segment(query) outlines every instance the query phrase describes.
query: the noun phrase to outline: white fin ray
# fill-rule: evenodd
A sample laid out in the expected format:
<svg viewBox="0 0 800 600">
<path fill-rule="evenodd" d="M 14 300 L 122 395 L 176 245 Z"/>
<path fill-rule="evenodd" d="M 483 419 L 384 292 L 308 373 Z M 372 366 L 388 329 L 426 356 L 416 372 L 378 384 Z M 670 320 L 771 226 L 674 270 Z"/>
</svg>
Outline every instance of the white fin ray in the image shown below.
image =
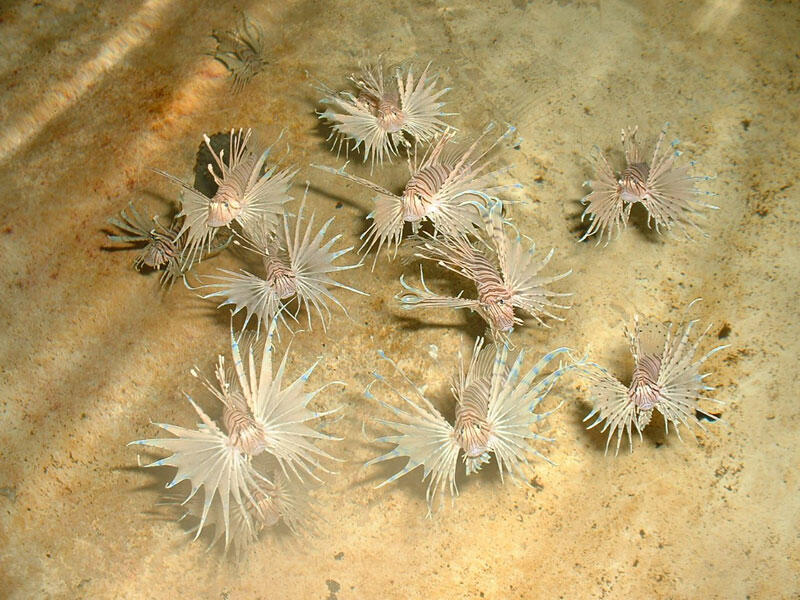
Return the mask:
<svg viewBox="0 0 800 600">
<path fill-rule="evenodd" d="M 551 463 L 543 454 L 530 444 L 528 440 L 553 441 L 531 431 L 531 426 L 551 415 L 559 407 L 544 413 L 533 412 L 562 375 L 574 368 L 574 365 L 561 366 L 534 385 L 534 380 L 555 357 L 570 351 L 566 348 L 559 348 L 546 354 L 520 379 L 521 370 L 525 354 L 524 350 L 518 351 L 512 365 L 508 365 L 509 350 L 506 345 L 497 345 L 488 407 L 487 422 L 493 434 L 488 447 L 495 454 L 501 479 L 506 472 L 518 481 L 525 481 L 526 470 L 531 468 L 527 456 L 528 451 Z"/>
<path fill-rule="evenodd" d="M 170 456 L 153 462 L 146 466 L 171 466 L 177 468 L 177 472 L 167 487 L 172 487 L 184 480 L 189 480 L 193 489 L 183 503 L 189 502 L 202 486 L 204 492 L 204 498 L 195 540 L 199 536 L 205 526 L 215 495 L 220 506 L 226 533 L 226 548 L 230 540 L 229 532 L 231 504 L 231 497 L 235 505 L 246 510 L 246 500 L 251 497 L 250 489 L 257 475 L 253 470 L 247 457 L 230 443 L 227 435 L 223 433 L 191 399 L 187 396 L 203 422 L 197 431 L 167 424 L 157 424 L 176 437 L 172 438 L 139 440 L 129 444 L 157 447 L 172 452 Z"/>
<path fill-rule="evenodd" d="M 453 497 L 458 494 L 455 482 L 455 470 L 460 449 L 453 436 L 453 428 L 416 385 L 412 383 L 397 365 L 383 354 L 379 353 L 413 389 L 421 405 L 410 399 L 378 374 L 373 374 L 375 379 L 367 388 L 365 394 L 372 399 L 371 387 L 378 381 L 385 385 L 413 411 L 407 412 L 386 402 L 378 401 L 400 419 L 398 421 L 378 420 L 378 422 L 392 428 L 397 434 L 380 438 L 376 441 L 396 444 L 395 448 L 385 454 L 366 462 L 366 467 L 383 461 L 398 457 L 408 458 L 405 467 L 377 486 L 381 487 L 396 480 L 423 464 L 423 481 L 428 480 L 426 495 L 429 516 L 431 513 L 435 497 L 448 489 Z"/>
</svg>

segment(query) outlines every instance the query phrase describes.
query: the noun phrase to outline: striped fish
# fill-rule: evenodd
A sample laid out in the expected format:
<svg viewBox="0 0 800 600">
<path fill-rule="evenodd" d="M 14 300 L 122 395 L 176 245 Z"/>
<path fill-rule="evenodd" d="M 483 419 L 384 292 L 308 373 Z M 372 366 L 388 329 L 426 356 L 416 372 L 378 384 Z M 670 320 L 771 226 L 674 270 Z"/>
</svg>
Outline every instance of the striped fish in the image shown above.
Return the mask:
<svg viewBox="0 0 800 600">
<path fill-rule="evenodd" d="M 462 455 L 467 475 L 477 472 L 495 456 L 501 479 L 507 474 L 515 481 L 527 483 L 531 468 L 528 453 L 550 461 L 529 442 L 551 440 L 532 431 L 531 426 L 544 420 L 558 408 L 537 414 L 535 410 L 561 376 L 576 366 L 572 363 L 561 366 L 537 381 L 537 376 L 555 358 L 569 351 L 565 348 L 559 348 L 547 354 L 523 375 L 522 366 L 526 351 L 512 353 L 506 345 L 484 344 L 484 339 L 477 338 L 467 363 L 459 350 L 459 368 L 450 385 L 456 402 L 454 424 L 450 423 L 434 406 L 421 389 L 406 376 L 396 363 L 379 351 L 380 357 L 392 366 L 395 376 L 385 377 L 377 373 L 364 393 L 372 399 L 375 384 L 382 384 L 400 401 L 400 405 L 379 399 L 380 404 L 392 412 L 397 420 L 377 420 L 395 432 L 376 441 L 395 444 L 392 450 L 367 462 L 367 466 L 398 457 L 407 458 L 406 466 L 377 486 L 381 487 L 398 479 L 421 465 L 423 469 L 423 479 L 428 481 L 426 496 L 429 517 L 432 513 L 435 497 L 449 491 L 454 498 L 458 493 L 455 480 L 458 456 Z M 391 379 L 400 379 L 402 387 L 393 383 Z M 402 388 L 410 388 L 411 395 L 404 392 Z"/>
<path fill-rule="evenodd" d="M 704 234 L 697 221 L 704 208 L 715 210 L 719 208 L 697 199 L 697 195 L 715 195 L 696 189 L 695 182 L 711 180 L 710 176 L 690 176 L 688 167 L 676 166 L 675 160 L 681 153 L 673 148 L 679 143 L 664 144 L 668 123 L 662 130 L 655 145 L 652 157 L 649 161 L 636 138 L 638 128 L 630 128 L 622 131 L 622 144 L 625 152 L 626 166 L 619 177 L 602 152 L 596 149 L 594 158 L 596 172 L 595 179 L 587 182 L 593 191 L 581 200 L 586 206 L 581 218 L 589 217 L 590 223 L 580 242 L 596 234 L 598 246 L 605 237 L 605 245 L 627 225 L 632 207 L 638 201 L 648 211 L 648 226 L 660 233 L 662 229 L 669 231 L 676 225 L 690 238 L 692 229 Z"/>
<path fill-rule="evenodd" d="M 265 494 L 279 494 L 279 484 L 257 468 L 254 458 L 268 457 L 284 475 L 302 481 L 305 474 L 318 480 L 315 470 L 329 472 L 318 459 L 335 459 L 316 445 L 316 441 L 336 439 L 309 426 L 309 422 L 337 411 L 315 412 L 308 408 L 308 403 L 331 383 L 311 392 L 305 392 L 305 384 L 315 367 L 316 363 L 297 379 L 287 384 L 284 380 L 289 351 L 273 373 L 274 339 L 278 320 L 273 318 L 258 368 L 254 343 L 245 349 L 244 356 L 231 328 L 232 373 L 226 370 L 224 357 L 220 356 L 215 370 L 216 384 L 202 377 L 203 384 L 223 405 L 223 430 L 191 398 L 186 396 L 202 422 L 195 430 L 167 424 L 157 424 L 175 437 L 139 440 L 128 444 L 156 447 L 173 453 L 146 466 L 172 466 L 178 470 L 168 489 L 185 479 L 190 481 L 192 490 L 183 503 L 189 503 L 201 487 L 204 491 L 202 505 L 194 514 L 200 519 L 194 535 L 196 540 L 210 519 L 225 532 L 225 548 L 238 535 L 243 535 L 258 527 L 253 520 L 255 514 L 266 524 L 271 518 L 265 512 Z M 192 375 L 199 377 L 194 369 Z"/>
<path fill-rule="evenodd" d="M 232 83 L 232 94 L 238 94 L 248 84 L 250 80 L 261 72 L 268 63 L 266 53 L 263 30 L 259 23 L 251 20 L 243 13 L 237 27 L 227 31 L 213 30 L 212 35 L 218 43 L 212 56 L 224 65 L 229 72 Z"/>
<path fill-rule="evenodd" d="M 517 184 L 499 185 L 496 178 L 506 169 L 491 170 L 491 161 L 486 160 L 488 154 L 499 144 L 513 135 L 515 128 L 511 127 L 484 151 L 478 154 L 477 149 L 484 136 L 494 128 L 490 124 L 484 131 L 466 150 L 451 156 L 447 150 L 456 133 L 451 129 L 445 130 L 427 149 L 419 164 L 416 155 L 409 161 L 410 177 L 402 194 L 398 195 L 368 180 L 345 172 L 346 165 L 339 170 L 319 165 L 312 166 L 344 178 L 376 192 L 374 211 L 367 216 L 373 221 L 361 237 L 364 241 L 359 251 L 369 252 L 377 246 L 372 269 L 384 244 L 390 259 L 395 257 L 403 238 L 404 223 L 410 223 L 415 234 L 426 220 L 431 222 L 435 231 L 451 236 L 465 235 L 473 232 L 482 225 L 478 206 L 485 206 L 487 200 L 508 187 L 521 187 Z"/>
<path fill-rule="evenodd" d="M 421 289 L 410 286 L 402 276 L 400 282 L 406 293 L 396 296 L 405 309 L 433 307 L 466 308 L 479 314 L 486 322 L 494 339 L 501 339 L 511 331 L 514 326 L 524 322 L 515 312 L 517 308 L 545 326 L 544 317 L 560 320 L 564 319 L 550 312 L 551 308 L 570 308 L 553 301 L 553 298 L 571 295 L 550 290 L 549 285 L 571 274 L 571 270 L 556 276 L 541 277 L 538 272 L 547 265 L 553 254 L 553 250 L 542 260 L 534 260 L 535 245 L 525 248 L 519 235 L 512 239 L 506 235 L 502 218 L 502 204 L 495 201 L 481 211 L 484 222 L 483 239 L 478 246 L 463 235 L 451 236 L 444 235 L 424 237 L 416 252 L 415 257 L 431 261 L 471 281 L 477 290 L 477 298 L 449 297 L 433 293 L 425 283 L 423 271 L 420 266 Z"/>
<path fill-rule="evenodd" d="M 272 231 L 276 228 L 285 203 L 292 199 L 287 193 L 297 169 L 293 168 L 279 170 L 277 165 L 265 166 L 272 149 L 272 145 L 258 156 L 249 151 L 247 147 L 251 134 L 251 129 L 240 131 L 231 130 L 226 164 L 224 149 L 217 153 L 212 147 L 210 138 L 204 134 L 204 141 L 219 171 L 218 175 L 210 163 L 208 169 L 218 187 L 213 197 L 209 197 L 176 177 L 160 170 L 154 170 L 182 188 L 180 215 L 184 219 L 176 239 L 183 239 L 182 265 L 191 265 L 201 260 L 204 253 L 210 249 L 214 239 L 221 228 L 228 228 L 235 223 L 244 229 L 259 222 L 268 224 Z"/>
<path fill-rule="evenodd" d="M 666 334 L 658 333 L 656 328 L 643 328 L 638 315 L 634 315 L 632 329 L 626 329 L 635 365 L 630 385 L 626 386 L 597 364 L 587 362 L 580 369 L 590 383 L 593 408 L 584 421 L 594 418 L 588 429 L 603 423 L 602 432 L 608 431 L 606 453 L 615 434 L 617 438 L 615 453 L 618 454 L 623 434 L 627 434 L 631 452 L 633 448 L 632 429 L 636 430 L 641 442 L 643 429 L 650 423 L 654 410 L 663 415 L 666 435 L 671 424 L 680 439 L 680 424 L 692 431 L 691 425 L 695 425 L 705 432 L 706 426 L 697 418 L 698 414 L 714 422 L 720 419 L 701 408 L 699 402 L 704 399 L 719 404 L 725 403 L 703 394 L 714 389 L 703 382 L 711 373 L 700 373 L 701 366 L 708 358 L 729 345 L 717 346 L 695 361 L 695 354 L 703 338 L 711 328 L 710 324 L 693 344 L 689 343 L 690 334 L 697 320 L 688 321 L 684 318 L 677 327 L 668 326 Z M 697 299 L 688 304 L 687 311 L 701 299 Z"/>
<path fill-rule="evenodd" d="M 108 235 L 109 241 L 118 243 L 144 244 L 134 262 L 134 267 L 138 270 L 146 269 L 163 270 L 160 280 L 162 287 L 171 287 L 175 280 L 184 276 L 186 271 L 181 262 L 182 242 L 178 237 L 174 224 L 168 228 L 162 225 L 156 216 L 149 220 L 142 216 L 131 201 L 126 209 L 121 210 L 119 217 L 108 218 L 108 222 L 119 229 L 124 235 Z M 223 248 L 219 247 L 211 250 L 217 251 Z"/>
<path fill-rule="evenodd" d="M 272 234 L 267 225 L 243 233 L 244 247 L 261 256 L 265 273 L 261 275 L 242 270 L 238 272 L 218 268 L 220 274 L 208 276 L 209 283 L 202 285 L 200 289 L 211 290 L 203 298 L 222 298 L 221 306 L 234 305 L 234 314 L 240 311 L 246 312 L 245 326 L 254 316 L 260 328 L 262 322 L 270 322 L 276 315 L 290 331 L 289 319 L 297 322 L 300 309 L 304 307 L 309 330 L 312 326 L 312 317 L 316 312 L 324 330 L 332 317 L 329 302 L 338 305 L 347 316 L 347 309 L 332 292 L 333 287 L 364 295 L 368 294 L 333 279 L 332 274 L 360 267 L 362 263 L 343 265 L 333 264 L 337 259 L 350 251 L 352 246 L 335 252 L 330 249 L 341 237 L 340 233 L 325 241 L 325 236 L 334 218 L 328 219 L 317 232 L 314 228 L 314 212 L 307 220 L 305 215 L 306 197 L 305 193 L 297 216 L 285 214 L 277 233 Z"/>
<path fill-rule="evenodd" d="M 336 92 L 323 84 L 316 86 L 325 96 L 320 102 L 326 106 L 326 111 L 318 113 L 319 118 L 328 122 L 331 128 L 329 139 L 337 153 L 344 149 L 346 155 L 361 147 L 364 162 L 370 160 L 373 171 L 376 163 L 382 164 L 398 155 L 401 147 L 407 147 L 412 143 L 427 142 L 446 128 L 446 123 L 441 119 L 454 114 L 441 111 L 444 103 L 439 100 L 450 88 L 437 89 L 439 76 L 435 74 L 429 76 L 430 62 L 419 77 L 415 79 L 413 67 L 396 67 L 393 71 L 393 77 L 386 77 L 383 65 L 379 62 L 373 65 L 364 65 L 360 73 L 351 75 L 350 79 L 358 90 L 356 94 L 349 91 Z"/>
</svg>

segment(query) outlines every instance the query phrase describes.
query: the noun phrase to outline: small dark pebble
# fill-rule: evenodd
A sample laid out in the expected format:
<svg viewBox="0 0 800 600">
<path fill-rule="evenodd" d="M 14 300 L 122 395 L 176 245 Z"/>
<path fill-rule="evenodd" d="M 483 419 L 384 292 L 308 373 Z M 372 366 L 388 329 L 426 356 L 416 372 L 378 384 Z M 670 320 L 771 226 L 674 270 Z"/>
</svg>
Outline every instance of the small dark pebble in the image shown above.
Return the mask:
<svg viewBox="0 0 800 600">
<path fill-rule="evenodd" d="M 330 593 L 326 600 L 337 600 L 336 593 L 340 591 L 341 587 L 339 583 L 331 579 L 326 580 L 326 584 Z"/>
<path fill-rule="evenodd" d="M 342 208 L 343 204 L 341 201 L 338 201 L 335 206 L 336 209 L 338 209 Z"/>
<path fill-rule="evenodd" d="M 344 556 L 344 552 L 338 552 L 334 557 L 335 560 L 342 560 Z"/>
<path fill-rule="evenodd" d="M 751 121 L 748 119 L 743 119 L 741 122 L 741 126 L 743 127 L 744 131 L 748 131 Z"/>
<path fill-rule="evenodd" d="M 727 323 L 725 323 L 719 331 L 718 334 L 718 339 L 722 339 L 726 338 L 730 335 L 731 331 L 731 326 Z"/>
</svg>

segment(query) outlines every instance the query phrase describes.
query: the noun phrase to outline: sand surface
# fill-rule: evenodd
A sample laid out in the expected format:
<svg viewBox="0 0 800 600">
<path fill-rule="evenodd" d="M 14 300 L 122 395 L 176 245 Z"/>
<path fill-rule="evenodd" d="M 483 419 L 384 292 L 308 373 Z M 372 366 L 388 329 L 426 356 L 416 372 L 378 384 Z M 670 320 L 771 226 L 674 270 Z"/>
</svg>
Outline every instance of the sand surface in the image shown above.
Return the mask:
<svg viewBox="0 0 800 600">
<path fill-rule="evenodd" d="M 780 1 L 626 2 L 622 1 L 390 2 L 11 2 L 0 7 L 0 285 L 0 597 L 13 598 L 371 599 L 376 598 L 800 598 L 798 339 L 798 118 L 800 4 Z M 514 341 L 536 355 L 560 345 L 591 349 L 591 357 L 623 377 L 632 367 L 619 317 L 634 310 L 662 321 L 678 318 L 689 300 L 702 296 L 694 315 L 715 324 L 703 348 L 732 344 L 708 361 L 724 421 L 697 442 L 652 428 L 631 454 L 604 457 L 604 437 L 580 423 L 589 409 L 586 384 L 565 378 L 545 406 L 566 400 L 544 429 L 557 440 L 541 449 L 557 466 L 537 460 L 529 489 L 500 482 L 493 465 L 459 482 L 461 495 L 428 520 L 420 472 L 379 490 L 373 488 L 402 464 L 361 468 L 386 448 L 369 441 L 382 432 L 372 421 L 387 414 L 362 394 L 382 348 L 445 405 L 457 347 L 483 329 L 474 315 L 441 311 L 403 312 L 394 301 L 400 274 L 416 270 L 397 261 L 342 274 L 341 279 L 371 295 L 339 294 L 352 316 L 295 337 L 289 371 L 296 376 L 319 355 L 324 359 L 310 383 L 341 379 L 348 387 L 321 395 L 318 408 L 342 407 L 342 418 L 328 429 L 345 440 L 324 447 L 344 460 L 316 492 L 317 534 L 295 539 L 282 530 L 268 531 L 239 563 L 186 539 L 180 526 L 155 505 L 171 472 L 139 469 L 153 456 L 125 446 L 129 441 L 159 435 L 152 421 L 190 426 L 196 419 L 183 390 L 212 412 L 215 402 L 188 373 L 193 364 L 210 374 L 217 354 L 226 351 L 229 316 L 180 285 L 160 295 L 157 278 L 132 270 L 133 251 L 108 251 L 106 220 L 133 200 L 149 213 L 165 213 L 178 191 L 150 167 L 191 179 L 202 134 L 252 126 L 268 142 L 283 129 L 299 171 L 293 196 L 310 180 L 309 202 L 350 245 L 357 243 L 371 205 L 369 192 L 308 167 L 309 163 L 342 165 L 325 143 L 314 112 L 319 96 L 307 75 L 341 88 L 361 58 L 381 55 L 392 61 L 434 62 L 450 92 L 445 97 L 455 125 L 472 137 L 489 121 L 515 123 L 524 142 L 501 156 L 525 188 L 510 216 L 542 249 L 556 247 L 553 267 L 575 271 L 559 288 L 575 293 L 564 323 L 515 330 Z M 588 158 L 594 145 L 620 160 L 619 130 L 632 123 L 654 136 L 666 121 L 698 173 L 717 176 L 705 185 L 721 208 L 707 219 L 708 238 L 692 242 L 653 235 L 636 223 L 606 248 L 579 242 L 582 182 L 592 176 Z M 269 64 L 239 95 L 232 95 L 226 69 L 210 57 L 212 29 L 233 27 L 242 8 L 266 30 Z M 382 186 L 402 188 L 407 168 L 400 162 L 375 173 Z M 200 266 L 201 274 L 240 264 L 227 254 Z M 368 177 L 369 169 L 353 163 L 351 172 Z"/>
</svg>

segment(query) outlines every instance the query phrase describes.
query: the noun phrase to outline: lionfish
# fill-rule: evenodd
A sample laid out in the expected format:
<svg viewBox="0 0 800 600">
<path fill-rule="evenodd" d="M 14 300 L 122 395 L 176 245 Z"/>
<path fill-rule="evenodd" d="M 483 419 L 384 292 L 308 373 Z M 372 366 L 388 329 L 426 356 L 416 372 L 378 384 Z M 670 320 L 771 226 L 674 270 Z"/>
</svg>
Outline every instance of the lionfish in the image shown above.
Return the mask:
<svg viewBox="0 0 800 600">
<path fill-rule="evenodd" d="M 698 401 L 704 398 L 721 405 L 725 402 L 711 398 L 706 398 L 701 393 L 715 389 L 703 382 L 711 373 L 700 373 L 701 366 L 710 356 L 730 345 L 719 345 L 695 361 L 695 354 L 703 338 L 711 328 L 710 324 L 694 343 L 689 343 L 691 331 L 698 320 L 682 321 L 675 329 L 669 324 L 666 333 L 655 327 L 643 328 L 638 315 L 634 315 L 632 331 L 626 328 L 626 334 L 635 363 L 630 385 L 626 386 L 595 363 L 585 363 L 581 369 L 591 383 L 592 410 L 583 421 L 595 417 L 589 428 L 604 422 L 602 432 L 608 431 L 606 453 L 613 436 L 617 436 L 616 453 L 618 453 L 623 432 L 627 433 L 631 451 L 633 450 L 632 427 L 642 437 L 642 431 L 650 422 L 655 409 L 663 416 L 667 435 L 671 424 L 680 439 L 680 424 L 690 430 L 689 423 L 696 423 L 703 431 L 707 430 L 699 418 L 716 421 L 720 418 L 700 408 Z M 688 304 L 687 311 L 701 299 L 697 299 Z"/>
<path fill-rule="evenodd" d="M 435 261 L 438 265 L 473 281 L 477 291 L 477 299 L 463 298 L 461 292 L 456 297 L 442 296 L 431 291 L 425 283 L 423 271 L 420 265 L 421 289 L 410 286 L 401 275 L 400 283 L 408 293 L 396 296 L 405 309 L 435 307 L 466 308 L 478 313 L 488 323 L 493 339 L 500 339 L 516 325 L 524 322 L 514 312 L 518 308 L 544 326 L 543 316 L 559 320 L 564 319 L 551 313 L 549 307 L 566 309 L 570 307 L 552 302 L 552 298 L 572 295 L 551 291 L 547 286 L 570 275 L 572 270 L 554 276 L 542 277 L 537 274 L 548 264 L 554 253 L 553 249 L 541 260 L 534 259 L 535 243 L 526 249 L 518 233 L 513 239 L 506 234 L 501 214 L 502 203 L 494 201 L 487 209 L 483 209 L 484 229 L 481 243 L 477 246 L 463 235 L 422 238 L 415 256 L 427 260 Z"/>
<path fill-rule="evenodd" d="M 262 28 L 250 19 L 243 13 L 238 28 L 227 31 L 211 31 L 217 43 L 216 49 L 211 56 L 223 64 L 229 72 L 232 79 L 232 85 L 233 93 L 239 93 L 249 81 L 263 70 L 267 63 L 265 52 Z"/>
<path fill-rule="evenodd" d="M 329 471 L 320 464 L 319 458 L 334 459 L 315 445 L 315 441 L 336 439 L 307 425 L 309 421 L 327 416 L 337 411 L 315 412 L 308 409 L 309 402 L 330 385 L 342 382 L 331 382 L 312 392 L 305 392 L 304 388 L 317 363 L 287 386 L 284 380 L 289 351 L 285 353 L 277 371 L 273 374 L 274 335 L 278 321 L 273 319 L 261 357 L 260 370 L 256 369 L 256 355 L 253 343 L 246 349 L 243 360 L 239 345 L 231 329 L 231 348 L 235 376 L 226 370 L 224 357 L 219 355 L 216 371 L 217 384 L 204 379 L 204 386 L 223 404 L 222 429 L 187 395 L 201 422 L 195 430 L 167 424 L 156 424 L 176 437 L 133 441 L 128 445 L 146 445 L 172 451 L 171 455 L 146 466 L 176 466 L 177 472 L 168 489 L 188 478 L 192 489 L 184 504 L 188 503 L 202 486 L 204 498 L 195 535 L 197 539 L 211 516 L 225 532 L 225 548 L 243 530 L 250 532 L 273 520 L 275 513 L 269 511 L 268 497 L 274 498 L 280 484 L 276 478 L 270 479 L 256 468 L 254 459 L 265 453 L 274 458 L 284 476 L 293 476 L 302 480 L 304 473 L 318 480 L 314 470 Z M 194 368 L 192 374 L 199 377 Z"/>
<path fill-rule="evenodd" d="M 182 187 L 182 210 L 178 216 L 185 218 L 177 237 L 184 239 L 183 265 L 190 265 L 200 259 L 204 250 L 211 247 L 212 241 L 221 228 L 230 226 L 236 221 L 243 229 L 260 222 L 275 227 L 282 212 L 282 205 L 291 199 L 287 192 L 297 169 L 290 168 L 279 170 L 277 165 L 268 166 L 262 176 L 262 171 L 273 146 L 269 146 L 259 157 L 248 150 L 247 146 L 252 129 L 236 131 L 232 129 L 230 133 L 229 157 L 226 165 L 223 149 L 217 154 L 212 147 L 208 136 L 204 135 L 204 141 L 212 155 L 220 174 L 208 163 L 208 169 L 218 187 L 214 196 L 210 198 L 181 180 L 163 171 L 156 171 Z"/>
<path fill-rule="evenodd" d="M 324 166 L 311 165 L 371 189 L 378 194 L 374 199 L 376 209 L 367 216 L 373 221 L 361 237 L 364 241 L 359 251 L 369 252 L 377 244 L 373 270 L 382 246 L 386 244 L 388 256 L 392 257 L 391 246 L 395 247 L 395 257 L 403 236 L 404 223 L 411 223 L 413 233 L 417 232 L 424 221 L 430 221 L 437 231 L 454 236 L 471 232 L 481 225 L 479 207 L 495 194 L 509 187 L 520 187 L 519 184 L 497 185 L 496 178 L 504 169 L 489 171 L 490 162 L 483 160 L 491 150 L 514 133 L 515 128 L 511 127 L 487 149 L 476 156 L 475 151 L 480 141 L 494 126 L 490 125 L 464 152 L 448 155 L 444 151 L 456 133 L 448 128 L 428 148 L 419 165 L 409 160 L 410 178 L 401 195 L 397 195 L 370 181 L 345 172 L 345 167 L 339 170 Z"/>
<path fill-rule="evenodd" d="M 360 267 L 362 263 L 347 265 L 334 265 L 334 261 L 351 250 L 352 246 L 335 252 L 330 249 L 341 237 L 340 233 L 323 243 L 326 233 L 334 218 L 330 219 L 314 234 L 314 212 L 304 228 L 305 194 L 297 217 L 285 214 L 281 225 L 274 234 L 265 227 L 241 234 L 247 248 L 263 257 L 264 276 L 255 275 L 243 270 L 236 272 L 218 268 L 223 275 L 213 275 L 208 278 L 214 281 L 201 287 L 216 290 L 203 296 L 205 298 L 225 298 L 221 305 L 234 304 L 234 314 L 242 310 L 246 312 L 245 326 L 254 315 L 260 327 L 262 320 L 269 321 L 278 316 L 289 329 L 286 315 L 296 322 L 300 308 L 304 306 L 310 330 L 313 311 L 318 314 L 324 330 L 331 317 L 328 301 L 335 303 L 347 314 L 346 308 L 329 290 L 334 287 L 365 295 L 366 293 L 334 280 L 330 274 Z M 296 300 L 296 309 L 292 310 L 288 305 Z"/>
<path fill-rule="evenodd" d="M 484 344 L 483 338 L 477 338 L 467 365 L 459 349 L 459 369 L 451 381 L 451 389 L 456 401 L 454 424 L 450 423 L 434 406 L 421 388 L 415 385 L 392 360 L 378 352 L 411 387 L 412 395 L 406 395 L 376 372 L 365 393 L 372 399 L 372 385 L 380 381 L 404 402 L 401 408 L 384 401 L 378 401 L 397 417 L 397 421 L 377 420 L 397 432 L 376 440 L 396 445 L 390 452 L 366 462 L 367 466 L 398 457 L 407 457 L 407 463 L 402 469 L 377 486 L 381 487 L 396 480 L 419 466 L 423 465 L 423 480 L 428 479 L 426 498 L 430 517 L 436 493 L 443 494 L 447 489 L 454 498 L 458 493 L 455 479 L 458 455 L 462 453 L 467 475 L 477 472 L 495 455 L 501 478 L 507 473 L 515 480 L 526 482 L 526 471 L 532 469 L 527 457 L 528 452 L 551 462 L 527 441 L 554 441 L 531 431 L 531 425 L 541 422 L 559 408 L 540 413 L 534 411 L 560 377 L 575 366 L 564 364 L 534 384 L 534 379 L 553 358 L 567 352 L 567 348 L 560 348 L 548 353 L 520 379 L 525 350 L 511 353 L 507 345 Z"/>
<path fill-rule="evenodd" d="M 176 240 L 177 232 L 173 225 L 168 228 L 161 224 L 156 216 L 151 220 L 146 219 L 139 213 L 132 202 L 128 206 L 128 213 L 124 208 L 120 213 L 119 218 L 113 217 L 108 219 L 109 223 L 121 231 L 126 235 L 108 235 L 109 241 L 117 243 L 145 244 L 134 261 L 134 267 L 138 270 L 145 268 L 155 270 L 163 270 L 160 280 L 162 287 L 171 287 L 175 280 L 185 275 L 180 261 L 181 249 L 181 240 Z"/>
<path fill-rule="evenodd" d="M 346 153 L 363 145 L 363 162 L 371 158 L 373 169 L 376 161 L 381 164 L 397 155 L 400 146 L 409 146 L 411 137 L 416 142 L 425 142 L 446 128 L 446 123 L 440 118 L 452 115 L 441 110 L 444 103 L 438 99 L 450 89 L 446 88 L 437 91 L 438 75 L 428 76 L 430 62 L 415 83 L 412 66 L 407 68 L 397 67 L 394 71 L 394 80 L 385 81 L 383 65 L 366 65 L 360 74 L 354 74 L 349 77 L 358 90 L 358 96 L 348 91 L 334 92 L 323 85 L 319 88 L 327 96 L 320 101 L 329 107 L 323 112 L 318 113 L 319 118 L 330 122 L 332 130 L 330 138 L 339 153 L 344 146 Z"/>
<path fill-rule="evenodd" d="M 648 226 L 654 223 L 656 232 L 661 234 L 661 229 L 671 230 L 676 223 L 690 239 L 689 227 L 693 227 L 703 233 L 696 220 L 702 209 L 718 209 L 718 207 L 698 200 L 695 195 L 713 195 L 695 188 L 695 182 L 711 180 L 710 176 L 691 176 L 688 172 L 689 168 L 675 165 L 675 160 L 682 152 L 673 149 L 679 143 L 677 139 L 670 144 L 664 144 L 667 124 L 658 137 L 652 157 L 649 161 L 636 138 L 638 128 L 622 130 L 622 143 L 625 153 L 626 167 L 618 177 L 604 155 L 598 149 L 594 158 L 597 172 L 596 179 L 586 182 L 593 190 L 581 200 L 587 206 L 582 215 L 582 219 L 589 214 L 590 225 L 580 241 L 598 233 L 598 246 L 606 236 L 606 246 L 611 239 L 616 228 L 617 234 L 626 227 L 633 204 L 640 202 L 648 212 Z"/>
</svg>

